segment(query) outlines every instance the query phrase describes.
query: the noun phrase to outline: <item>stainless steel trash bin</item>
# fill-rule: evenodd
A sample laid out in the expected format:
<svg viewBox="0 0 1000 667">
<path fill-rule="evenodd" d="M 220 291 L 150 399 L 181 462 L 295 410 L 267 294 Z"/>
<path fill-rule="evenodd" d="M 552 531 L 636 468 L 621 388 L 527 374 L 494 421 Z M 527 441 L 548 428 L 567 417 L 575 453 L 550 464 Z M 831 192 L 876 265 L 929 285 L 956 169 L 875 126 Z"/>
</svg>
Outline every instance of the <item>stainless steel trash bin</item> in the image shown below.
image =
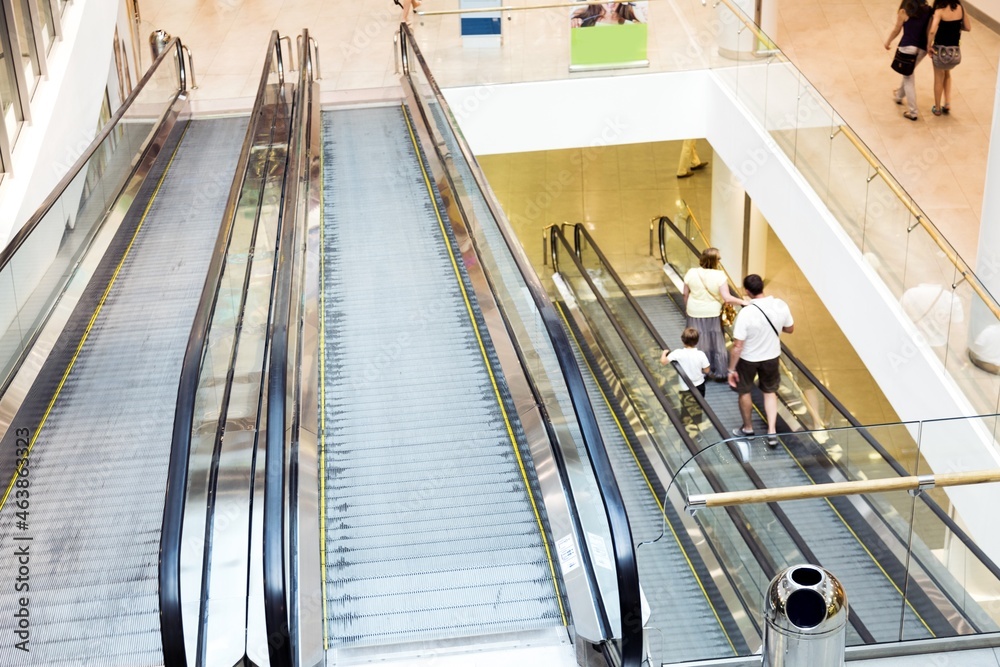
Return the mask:
<svg viewBox="0 0 1000 667">
<path fill-rule="evenodd" d="M 841 667 L 845 661 L 846 626 L 848 614 L 847 595 L 839 582 L 828 570 L 812 565 L 796 565 L 778 573 L 768 586 L 764 606 L 765 622 L 763 656 L 763 667 Z"/>
<path fill-rule="evenodd" d="M 149 42 L 153 61 L 160 55 L 172 38 L 170 34 L 161 29 L 159 29 L 152 32 L 149 37 Z"/>
</svg>

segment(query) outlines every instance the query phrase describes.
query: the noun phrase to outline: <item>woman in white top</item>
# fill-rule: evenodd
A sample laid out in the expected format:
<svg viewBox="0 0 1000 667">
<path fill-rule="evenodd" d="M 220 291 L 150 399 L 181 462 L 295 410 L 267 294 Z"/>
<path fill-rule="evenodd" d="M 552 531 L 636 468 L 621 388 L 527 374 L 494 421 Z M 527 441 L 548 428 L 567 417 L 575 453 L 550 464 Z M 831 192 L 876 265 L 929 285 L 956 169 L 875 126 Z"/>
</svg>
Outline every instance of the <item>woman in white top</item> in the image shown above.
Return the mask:
<svg viewBox="0 0 1000 667">
<path fill-rule="evenodd" d="M 711 368 L 710 377 L 719 382 L 726 381 L 728 366 L 728 354 L 720 320 L 723 303 L 738 305 L 745 305 L 745 300 L 732 296 L 729 290 L 725 274 L 720 268 L 720 254 L 717 248 L 709 247 L 702 252 L 699 267 L 690 269 L 684 276 L 683 295 L 687 318 L 687 326 L 698 330 L 699 336 L 697 347 L 705 353 L 709 360 Z"/>
</svg>

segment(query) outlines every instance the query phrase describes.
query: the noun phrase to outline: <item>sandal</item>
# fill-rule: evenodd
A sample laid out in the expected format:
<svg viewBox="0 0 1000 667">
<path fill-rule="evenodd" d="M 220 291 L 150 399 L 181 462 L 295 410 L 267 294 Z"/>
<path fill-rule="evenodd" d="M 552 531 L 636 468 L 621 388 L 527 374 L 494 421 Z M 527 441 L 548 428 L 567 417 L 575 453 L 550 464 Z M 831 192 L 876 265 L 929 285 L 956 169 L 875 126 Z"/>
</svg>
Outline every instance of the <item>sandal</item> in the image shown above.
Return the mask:
<svg viewBox="0 0 1000 667">
<path fill-rule="evenodd" d="M 917 121 L 918 119 L 918 115 L 909 111 L 906 111 L 902 113 L 903 117 L 912 121 Z"/>
<path fill-rule="evenodd" d="M 936 116 L 941 116 L 943 112 L 940 108 L 936 106 L 932 106 L 931 113 Z"/>
<path fill-rule="evenodd" d="M 946 104 L 941 107 L 941 109 L 942 113 L 947 114 L 951 113 L 950 112 L 950 104 Z"/>
</svg>

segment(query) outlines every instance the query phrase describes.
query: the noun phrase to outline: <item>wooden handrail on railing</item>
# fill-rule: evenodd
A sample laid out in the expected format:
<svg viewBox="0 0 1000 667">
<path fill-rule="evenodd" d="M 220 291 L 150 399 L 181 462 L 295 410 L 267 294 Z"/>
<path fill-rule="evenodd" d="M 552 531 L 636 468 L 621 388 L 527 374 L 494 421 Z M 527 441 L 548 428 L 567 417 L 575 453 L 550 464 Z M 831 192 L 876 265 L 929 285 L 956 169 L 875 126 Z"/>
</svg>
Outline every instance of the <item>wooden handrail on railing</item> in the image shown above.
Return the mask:
<svg viewBox="0 0 1000 667">
<path fill-rule="evenodd" d="M 1000 482 L 1000 469 L 921 475 L 888 479 L 855 481 L 813 485 L 792 486 L 776 489 L 765 489 L 689 495 L 686 505 L 690 512 L 699 509 L 811 499 L 901 491 L 919 492 L 938 487 L 947 487 Z"/>
<path fill-rule="evenodd" d="M 578 7 L 588 5 L 606 4 L 606 0 L 583 0 L 576 2 L 567 2 L 518 6 L 500 6 L 444 10 L 414 11 L 419 17 L 494 12 L 502 11 L 506 12 L 545 9 Z M 778 51 L 776 44 L 760 30 L 760 28 L 729 0 L 715 0 L 715 5 L 723 4 L 753 32 L 757 40 L 765 44 L 768 50 L 761 55 L 770 55 L 770 51 Z M 658 0 L 644 0 L 648 3 Z"/>
<path fill-rule="evenodd" d="M 589 5 L 606 4 L 606 0 L 583 0 L 575 2 L 565 2 L 533 5 L 515 6 L 499 6 L 443 10 L 417 11 L 413 12 L 419 17 L 494 12 L 502 11 L 507 12 L 559 8 L 569 8 Z M 770 55 L 772 51 L 778 51 L 776 44 L 760 30 L 760 28 L 729 0 L 715 0 L 715 5 L 723 4 L 753 32 L 756 38 L 767 46 L 768 51 L 761 55 Z M 644 0 L 648 3 L 655 2 L 659 0 Z"/>
<path fill-rule="evenodd" d="M 926 217 L 923 212 L 895 179 L 885 168 L 851 128 L 840 124 L 839 129 L 863 156 L 877 174 L 914 217 L 955 267 L 997 319 L 1000 320 L 1000 305 L 981 285 L 970 267 L 941 233 Z M 912 225 L 907 231 L 912 231 Z"/>
<path fill-rule="evenodd" d="M 442 10 L 417 11 L 413 12 L 419 16 L 434 16 L 464 14 L 480 13 L 504 11 L 519 11 L 545 9 L 579 7 L 589 5 L 600 5 L 607 4 L 605 0 L 585 0 L 577 2 L 565 2 L 535 5 L 513 6 L 497 6 Z M 644 0 L 647 2 L 655 2 L 658 0 Z"/>
</svg>

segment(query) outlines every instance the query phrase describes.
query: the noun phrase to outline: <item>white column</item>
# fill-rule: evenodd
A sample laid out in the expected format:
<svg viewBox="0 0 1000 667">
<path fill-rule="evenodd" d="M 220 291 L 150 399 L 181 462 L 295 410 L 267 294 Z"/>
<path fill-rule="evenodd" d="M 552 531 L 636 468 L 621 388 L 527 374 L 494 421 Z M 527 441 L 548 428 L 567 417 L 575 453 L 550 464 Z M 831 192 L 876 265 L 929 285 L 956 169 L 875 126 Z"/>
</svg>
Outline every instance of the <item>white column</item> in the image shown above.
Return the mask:
<svg viewBox="0 0 1000 667">
<path fill-rule="evenodd" d="M 732 279 L 739 285 L 746 274 L 756 273 L 766 278 L 766 256 L 769 225 L 757 206 L 751 202 L 749 230 L 745 229 L 746 194 L 735 175 L 716 154 L 713 165 L 712 202 L 712 216 L 710 228 L 710 242 L 720 250 L 723 262 Z M 747 243 L 747 265 L 743 266 L 744 244 Z"/>
<path fill-rule="evenodd" d="M 720 3 L 715 7 L 715 14 L 720 26 L 720 31 L 718 36 L 719 54 L 725 57 L 740 60 L 753 57 L 753 52 L 758 48 L 758 44 L 751 30 L 745 28 L 745 24 L 724 4 Z M 764 33 L 773 40 L 777 39 L 778 12 L 775 0 L 760 0 L 761 4 L 759 26 Z M 752 21 L 758 21 L 756 5 L 757 0 L 732 0 L 734 4 Z"/>
<path fill-rule="evenodd" d="M 756 273 L 767 279 L 766 266 L 767 242 L 769 225 L 755 204 L 751 203 L 751 210 L 748 239 L 748 260 L 745 273 Z M 739 281 L 741 277 L 733 276 L 733 279 Z"/>
<path fill-rule="evenodd" d="M 716 154 L 712 167 L 712 207 L 710 231 L 710 240 L 713 246 L 720 250 L 722 261 L 734 281 L 741 282 L 744 268 L 742 264 L 745 191 L 734 174 Z"/>
<path fill-rule="evenodd" d="M 1000 83 L 996 90 L 990 146 L 989 150 L 975 273 L 987 290 L 996 298 L 1000 298 Z M 973 303 L 969 336 L 970 353 L 973 359 L 979 365 L 987 368 L 1000 366 L 1000 325 L 992 312 L 981 303 L 977 296 Z"/>
</svg>

